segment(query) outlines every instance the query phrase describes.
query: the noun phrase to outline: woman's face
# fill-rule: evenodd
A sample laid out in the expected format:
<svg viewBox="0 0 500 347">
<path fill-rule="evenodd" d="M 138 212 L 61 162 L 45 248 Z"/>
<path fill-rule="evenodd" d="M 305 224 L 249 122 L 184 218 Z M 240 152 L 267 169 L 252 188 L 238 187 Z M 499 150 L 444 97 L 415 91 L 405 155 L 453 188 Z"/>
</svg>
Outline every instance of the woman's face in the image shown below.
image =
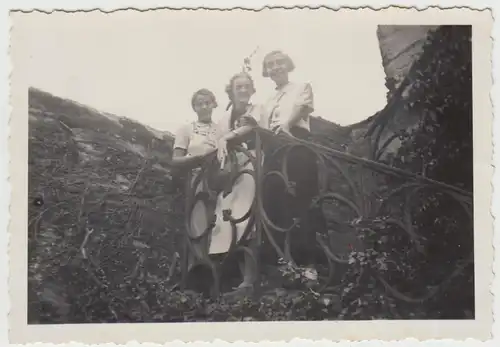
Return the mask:
<svg viewBox="0 0 500 347">
<path fill-rule="evenodd" d="M 266 59 L 264 64 L 266 69 L 269 76 L 274 82 L 278 83 L 286 81 L 288 78 L 288 69 L 287 60 L 285 56 L 281 54 L 274 54 Z"/>
<path fill-rule="evenodd" d="M 211 120 L 212 111 L 213 111 L 215 105 L 211 97 L 207 95 L 203 95 L 201 94 L 196 96 L 194 102 L 193 106 L 196 113 L 197 113 L 199 121 L 207 121 Z"/>
<path fill-rule="evenodd" d="M 253 86 L 251 81 L 248 77 L 244 76 L 239 76 L 234 79 L 232 85 L 232 91 L 235 103 L 244 104 L 248 104 L 253 93 Z"/>
</svg>

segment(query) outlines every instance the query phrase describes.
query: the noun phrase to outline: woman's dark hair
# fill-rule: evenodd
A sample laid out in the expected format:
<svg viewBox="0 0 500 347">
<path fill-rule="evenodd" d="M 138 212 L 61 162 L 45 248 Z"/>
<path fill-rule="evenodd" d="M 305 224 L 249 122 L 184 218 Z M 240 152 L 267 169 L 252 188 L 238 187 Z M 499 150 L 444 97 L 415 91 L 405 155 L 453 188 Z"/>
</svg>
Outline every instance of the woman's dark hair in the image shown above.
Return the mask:
<svg viewBox="0 0 500 347">
<path fill-rule="evenodd" d="M 269 76 L 267 72 L 266 64 L 266 60 L 270 57 L 276 55 L 280 55 L 284 57 L 286 61 L 288 67 L 287 72 L 292 72 L 295 68 L 293 61 L 288 55 L 278 49 L 267 54 L 266 55 L 263 60 L 262 67 L 262 76 L 267 78 Z"/>
<path fill-rule="evenodd" d="M 194 105 L 196 97 L 201 95 L 209 97 L 212 101 L 214 105 L 214 107 L 215 109 L 218 105 L 214 93 L 209 90 L 205 88 L 199 90 L 194 93 L 191 100 L 191 104 L 194 111 Z"/>
</svg>

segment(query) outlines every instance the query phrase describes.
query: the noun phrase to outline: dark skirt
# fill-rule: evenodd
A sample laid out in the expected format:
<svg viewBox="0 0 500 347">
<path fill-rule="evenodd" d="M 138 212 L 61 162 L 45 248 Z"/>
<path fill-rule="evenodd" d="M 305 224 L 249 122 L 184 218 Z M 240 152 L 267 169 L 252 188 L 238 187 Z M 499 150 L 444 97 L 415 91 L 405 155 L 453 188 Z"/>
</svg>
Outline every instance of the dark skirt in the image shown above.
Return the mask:
<svg viewBox="0 0 500 347">
<path fill-rule="evenodd" d="M 326 225 L 321 208 L 312 208 L 311 204 L 314 198 L 319 194 L 318 169 L 317 158 L 307 148 L 295 147 L 289 153 L 287 159 L 287 177 L 294 187 L 294 193 L 290 194 L 286 192 L 283 181 L 277 176 L 270 176 L 264 183 L 263 191 L 264 207 L 270 220 L 279 227 L 289 227 L 295 218 L 300 219 L 300 225 L 292 231 L 291 244 L 291 251 L 294 261 L 299 265 L 311 265 L 316 263 L 316 232 L 325 232 Z M 271 170 L 282 171 L 283 153 L 272 155 L 278 144 L 266 147 L 265 163 L 266 171 Z M 293 136 L 303 140 L 310 140 L 310 133 L 305 129 L 292 127 L 291 132 Z M 284 240 L 284 233 L 276 232 L 272 234 L 282 244 Z"/>
</svg>

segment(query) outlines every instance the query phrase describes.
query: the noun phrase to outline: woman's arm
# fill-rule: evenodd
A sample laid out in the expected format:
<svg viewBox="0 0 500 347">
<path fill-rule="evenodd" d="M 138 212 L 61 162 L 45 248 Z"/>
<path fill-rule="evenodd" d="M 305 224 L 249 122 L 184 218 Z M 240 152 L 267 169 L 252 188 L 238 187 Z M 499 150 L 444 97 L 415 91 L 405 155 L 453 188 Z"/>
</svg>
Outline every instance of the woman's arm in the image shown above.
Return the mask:
<svg viewBox="0 0 500 347">
<path fill-rule="evenodd" d="M 189 164 L 193 164 L 198 160 L 200 159 L 200 156 L 187 156 L 187 152 L 186 149 L 180 148 L 175 148 L 173 152 L 173 154 L 171 162 L 172 166 L 177 167 L 182 167 L 189 166 Z"/>
<path fill-rule="evenodd" d="M 239 138 L 247 134 L 253 130 L 254 126 L 249 125 L 245 125 L 231 131 L 220 138 L 220 140 L 225 141 L 230 141 L 234 139 Z"/>
<path fill-rule="evenodd" d="M 288 120 L 286 120 L 284 125 L 288 127 L 288 129 L 292 128 L 295 125 L 302 119 L 306 119 L 307 115 L 308 117 L 311 112 L 311 108 L 309 106 L 305 105 L 295 105 L 292 110 L 291 114 Z"/>
<path fill-rule="evenodd" d="M 171 163 L 172 166 L 177 167 L 184 167 L 193 165 L 203 156 L 195 155 L 187 155 L 187 148 L 189 147 L 190 139 L 190 126 L 184 126 L 180 128 L 175 136 L 174 147 Z"/>
<path fill-rule="evenodd" d="M 224 165 L 226 156 L 228 155 L 228 147 L 227 142 L 244 136 L 249 133 L 254 129 L 254 126 L 245 125 L 231 131 L 224 135 L 218 140 L 217 151 L 217 157 L 222 166 Z"/>
<path fill-rule="evenodd" d="M 242 125 L 235 129 L 222 134 L 219 138 L 217 147 L 218 149 L 217 159 L 221 162 L 221 165 L 223 165 L 225 161 L 225 157 L 227 156 L 228 152 L 227 146 L 227 142 L 239 138 L 243 137 L 251 132 L 257 126 L 257 122 L 252 115 L 244 115 L 241 119 Z"/>
<path fill-rule="evenodd" d="M 190 167 L 195 166 L 200 164 L 204 158 L 213 153 L 217 150 L 214 148 L 207 149 L 202 153 L 194 155 L 187 155 L 186 150 L 179 148 L 175 148 L 173 154 L 171 162 L 172 166 L 177 167 Z"/>
<path fill-rule="evenodd" d="M 238 138 L 242 137 L 251 132 L 258 125 L 256 120 L 252 114 L 247 114 L 242 116 L 240 121 L 242 125 L 234 130 L 228 131 L 220 136 L 219 141 L 221 140 L 226 142 Z"/>
</svg>

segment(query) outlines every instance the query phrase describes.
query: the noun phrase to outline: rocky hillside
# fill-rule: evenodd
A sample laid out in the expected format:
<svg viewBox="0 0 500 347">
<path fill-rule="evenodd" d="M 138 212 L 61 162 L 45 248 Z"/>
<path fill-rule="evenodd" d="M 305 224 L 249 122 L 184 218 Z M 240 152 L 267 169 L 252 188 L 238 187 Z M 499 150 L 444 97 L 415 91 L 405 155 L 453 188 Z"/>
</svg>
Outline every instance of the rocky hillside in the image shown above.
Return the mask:
<svg viewBox="0 0 500 347">
<path fill-rule="evenodd" d="M 173 139 L 171 134 L 154 130 L 136 122 L 104 113 L 32 88 L 29 92 L 29 316 L 29 322 L 59 321 L 95 321 L 88 312 L 81 311 L 82 305 L 95 315 L 99 310 L 112 311 L 110 300 L 126 300 L 134 286 L 122 287 L 124 278 L 146 276 L 143 270 L 146 262 L 165 265 L 151 267 L 147 275 L 166 278 L 169 271 L 161 268 L 170 264 L 178 246 L 179 210 L 175 210 L 177 206 L 172 181 L 168 167 Z"/>
<path fill-rule="evenodd" d="M 82 164 L 87 161 L 93 161 L 113 163 L 113 152 L 133 153 L 143 158 L 148 157 L 155 160 L 160 165 L 166 166 L 171 153 L 171 148 L 174 136 L 168 132 L 162 132 L 129 119 L 102 112 L 71 100 L 64 99 L 34 88 L 29 88 L 29 97 L 30 129 L 36 130 L 43 128 L 42 123 L 49 124 L 71 137 L 73 143 L 78 149 L 78 156 L 74 157 L 75 162 Z M 105 155 L 105 149 L 110 150 Z"/>
</svg>

